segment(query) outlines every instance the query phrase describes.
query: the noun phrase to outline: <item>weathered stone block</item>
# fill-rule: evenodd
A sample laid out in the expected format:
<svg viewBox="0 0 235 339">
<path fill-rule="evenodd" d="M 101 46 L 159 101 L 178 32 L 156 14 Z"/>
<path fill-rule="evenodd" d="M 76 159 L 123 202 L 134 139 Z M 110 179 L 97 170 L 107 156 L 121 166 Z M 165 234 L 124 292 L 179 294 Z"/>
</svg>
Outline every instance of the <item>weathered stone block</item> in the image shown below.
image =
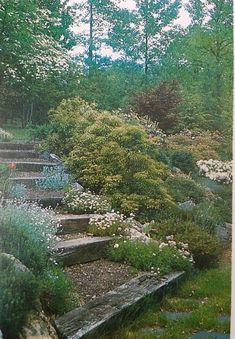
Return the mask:
<svg viewBox="0 0 235 339">
<path fill-rule="evenodd" d="M 114 239 L 110 237 L 88 237 L 84 238 L 76 239 L 71 240 L 63 241 L 58 244 L 56 248 L 57 252 L 58 252 L 57 259 L 60 262 L 65 266 L 70 266 L 76 264 L 84 263 L 97 260 L 106 257 L 106 251 L 108 244 Z"/>
</svg>

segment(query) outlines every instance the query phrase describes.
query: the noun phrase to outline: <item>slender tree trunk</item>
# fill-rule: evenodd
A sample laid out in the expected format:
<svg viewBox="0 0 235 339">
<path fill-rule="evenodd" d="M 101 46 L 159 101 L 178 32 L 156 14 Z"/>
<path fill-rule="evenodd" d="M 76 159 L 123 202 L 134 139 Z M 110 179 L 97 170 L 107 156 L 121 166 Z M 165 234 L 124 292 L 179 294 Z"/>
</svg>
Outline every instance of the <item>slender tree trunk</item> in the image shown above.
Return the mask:
<svg viewBox="0 0 235 339">
<path fill-rule="evenodd" d="M 91 69 L 93 62 L 93 50 L 94 46 L 93 31 L 93 7 L 92 0 L 90 0 L 89 3 L 90 18 L 89 23 L 90 28 L 89 39 L 89 49 L 88 53 L 89 63 L 89 70 Z"/>
<path fill-rule="evenodd" d="M 146 31 L 145 36 L 145 75 L 149 74 L 148 73 L 148 35 Z"/>
<path fill-rule="evenodd" d="M 149 0 L 146 0 L 146 6 L 145 11 L 146 9 L 145 16 L 145 25 L 144 29 L 145 33 L 145 65 L 145 74 L 147 77 L 148 71 L 148 62 L 149 46 L 149 42 L 148 29 L 149 29 L 148 25 L 149 5 Z"/>
</svg>

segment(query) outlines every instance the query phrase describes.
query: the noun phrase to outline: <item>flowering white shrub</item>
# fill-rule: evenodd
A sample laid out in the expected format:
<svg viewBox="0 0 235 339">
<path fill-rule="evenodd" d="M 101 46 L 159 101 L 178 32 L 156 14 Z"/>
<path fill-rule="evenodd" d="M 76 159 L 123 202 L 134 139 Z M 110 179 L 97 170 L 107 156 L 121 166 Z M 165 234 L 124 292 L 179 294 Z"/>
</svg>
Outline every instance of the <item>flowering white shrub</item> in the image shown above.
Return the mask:
<svg viewBox="0 0 235 339">
<path fill-rule="evenodd" d="M 108 236 L 112 236 L 123 235 L 126 229 L 132 226 L 133 222 L 134 222 L 133 215 L 128 218 L 126 217 L 122 214 L 118 212 L 116 213 L 114 212 L 110 212 L 112 213 L 107 213 L 103 215 L 98 215 L 91 218 L 90 218 L 88 231 L 94 235 L 104 236 L 104 235 Z"/>
<path fill-rule="evenodd" d="M 0 140 L 8 141 L 9 140 L 13 139 L 13 135 L 10 133 L 6 131 L 1 128 L 0 129 Z"/>
<path fill-rule="evenodd" d="M 107 199 L 102 196 L 93 194 L 90 192 L 80 192 L 80 193 L 73 190 L 72 190 L 68 192 L 63 200 L 63 204 L 66 209 L 70 212 L 75 213 L 103 213 L 110 212 L 111 210 L 111 206 Z"/>
<path fill-rule="evenodd" d="M 199 173 L 210 179 L 224 184 L 228 184 L 232 182 L 232 161 L 224 161 L 209 159 L 211 160 L 201 160 L 197 161 L 197 165 L 199 169 Z"/>
<path fill-rule="evenodd" d="M 24 203 L 17 201 L 9 200 L 6 205 L 0 205 L 0 223 L 13 225 L 15 229 L 21 230 L 30 235 L 31 239 L 45 248 L 46 251 L 52 252 L 55 245 L 58 240 L 56 234 L 59 224 L 56 220 L 54 212 L 51 209 L 47 208 L 42 209 L 40 206 L 35 203 L 30 203 L 24 202 Z"/>
</svg>

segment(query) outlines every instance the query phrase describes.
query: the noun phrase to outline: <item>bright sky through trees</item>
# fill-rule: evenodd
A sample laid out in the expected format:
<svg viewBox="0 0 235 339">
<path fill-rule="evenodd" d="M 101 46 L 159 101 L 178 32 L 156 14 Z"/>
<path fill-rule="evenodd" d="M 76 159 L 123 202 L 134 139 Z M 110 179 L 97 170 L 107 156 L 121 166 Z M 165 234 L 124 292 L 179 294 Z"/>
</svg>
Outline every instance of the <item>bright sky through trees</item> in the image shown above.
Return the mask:
<svg viewBox="0 0 235 339">
<path fill-rule="evenodd" d="M 190 22 L 190 18 L 188 12 L 186 11 L 184 7 L 182 7 L 179 12 L 179 17 L 175 21 L 175 23 L 184 26 L 182 27 L 186 27 L 188 26 Z M 118 5 L 122 8 L 126 8 L 131 10 L 135 9 L 135 2 L 132 0 L 121 0 Z M 90 29 L 88 24 L 84 24 L 81 26 L 74 25 L 73 31 L 77 34 L 86 32 Z M 105 47 L 102 47 L 101 54 L 110 56 L 111 55 L 115 58 L 119 56 L 118 54 L 113 52 L 112 48 L 103 46 Z M 78 45 L 79 46 L 74 47 L 73 49 L 73 53 L 74 55 L 79 54 L 82 52 L 84 52 L 84 48 L 83 47 Z M 70 5 L 75 4 L 81 2 L 80 0 L 70 0 L 68 4 Z M 184 0 L 182 1 L 183 5 L 184 5 L 189 2 L 187 1 L 189 0 Z"/>
</svg>

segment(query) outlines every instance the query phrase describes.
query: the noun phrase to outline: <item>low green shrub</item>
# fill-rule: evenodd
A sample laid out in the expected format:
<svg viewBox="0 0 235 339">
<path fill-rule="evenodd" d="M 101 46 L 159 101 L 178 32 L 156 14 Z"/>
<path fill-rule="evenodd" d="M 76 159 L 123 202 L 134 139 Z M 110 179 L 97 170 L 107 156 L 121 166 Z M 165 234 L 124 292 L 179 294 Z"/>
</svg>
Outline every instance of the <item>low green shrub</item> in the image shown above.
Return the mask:
<svg viewBox="0 0 235 339">
<path fill-rule="evenodd" d="M 161 248 L 161 244 L 154 242 L 144 243 L 140 241 L 124 240 L 123 239 L 112 243 L 108 250 L 108 255 L 111 260 L 116 261 L 124 261 L 130 263 L 134 267 L 141 270 L 151 271 L 155 271 L 160 275 L 168 273 L 174 270 L 183 270 L 188 271 L 193 268 L 192 261 L 188 252 L 187 252 L 185 256 L 185 252 L 175 246 L 166 246 Z"/>
<path fill-rule="evenodd" d="M 171 155 L 170 159 L 171 165 L 178 168 L 184 172 L 187 173 L 193 172 L 195 168 L 195 160 L 193 157 L 192 153 L 189 151 L 181 150 L 177 150 L 179 151 L 174 151 Z"/>
<path fill-rule="evenodd" d="M 53 265 L 49 265 L 40 276 L 40 297 L 44 310 L 51 314 L 58 314 L 60 315 L 65 313 L 72 309 L 75 306 L 72 301 L 72 285 L 65 274 L 60 268 Z"/>
<path fill-rule="evenodd" d="M 38 301 L 39 295 L 39 288 L 38 283 L 34 275 L 30 272 L 24 272 L 17 270 L 12 262 L 8 258 L 1 256 L 0 261 L 0 269 L 1 273 L 0 286 L 0 327 L 3 334 L 4 338 L 17 338 L 19 333 L 26 321 L 28 313 L 34 308 Z"/>
<path fill-rule="evenodd" d="M 192 179 L 189 177 L 184 176 L 180 175 L 181 176 L 169 176 L 165 182 L 169 193 L 175 200 L 176 202 L 181 203 L 185 202 L 186 201 L 191 200 L 195 203 L 199 203 L 203 201 L 208 195 L 203 187 L 198 184 Z"/>
<path fill-rule="evenodd" d="M 196 266 L 200 268 L 215 266 L 218 262 L 219 256 L 221 252 L 221 246 L 218 240 L 215 236 L 211 234 L 201 227 L 195 224 L 191 221 L 185 221 L 174 219 L 169 219 L 167 220 L 163 220 L 158 223 L 152 224 L 152 233 L 155 238 L 159 240 L 164 240 L 168 235 L 173 235 L 176 241 L 181 241 L 188 244 L 189 251 L 192 253 L 194 261 Z"/>
</svg>

